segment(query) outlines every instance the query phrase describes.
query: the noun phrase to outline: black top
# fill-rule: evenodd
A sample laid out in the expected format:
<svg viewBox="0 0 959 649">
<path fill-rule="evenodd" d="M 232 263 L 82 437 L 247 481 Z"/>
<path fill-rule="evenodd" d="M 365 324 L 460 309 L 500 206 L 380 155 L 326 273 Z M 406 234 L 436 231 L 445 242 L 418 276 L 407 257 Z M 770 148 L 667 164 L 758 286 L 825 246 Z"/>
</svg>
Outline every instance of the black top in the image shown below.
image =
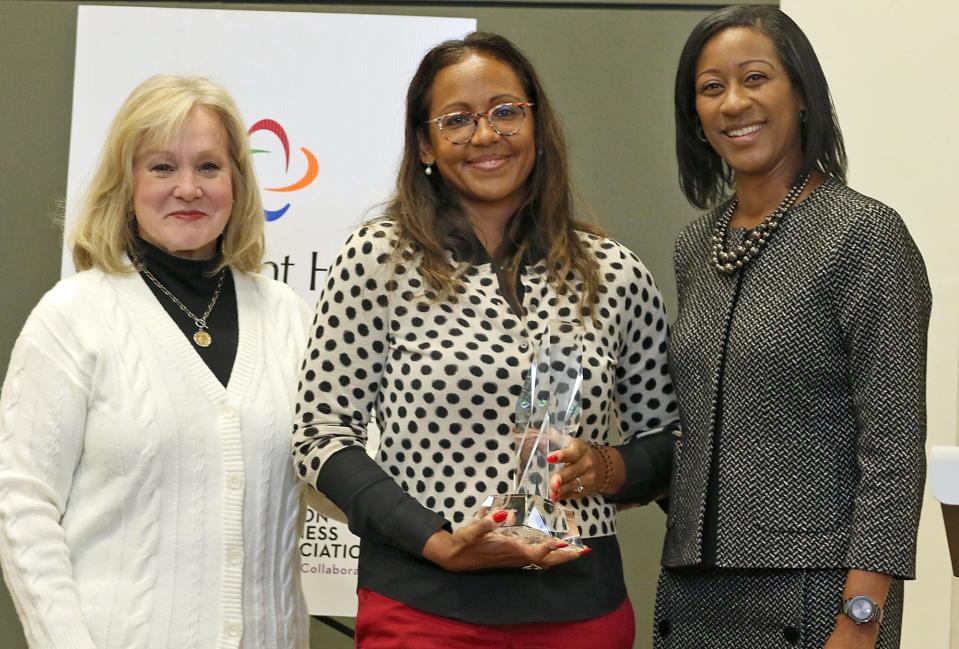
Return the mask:
<svg viewBox="0 0 959 649">
<path fill-rule="evenodd" d="M 193 335 L 198 329 L 193 320 L 152 282 L 145 274 L 140 273 L 141 277 L 171 318 L 188 339 L 193 348 L 221 383 L 226 387 L 231 374 L 237 350 L 238 338 L 238 316 L 236 296 L 232 274 L 229 269 L 224 269 L 225 276 L 219 297 L 207 321 L 208 331 L 212 339 L 212 344 L 205 348 L 198 346 L 193 339 Z M 191 311 L 199 317 L 203 315 L 213 296 L 219 279 L 219 274 L 210 274 L 222 258 L 219 248 L 215 257 L 209 260 L 191 260 L 173 256 L 138 237 L 136 242 L 137 254 L 152 274 Z"/>
</svg>

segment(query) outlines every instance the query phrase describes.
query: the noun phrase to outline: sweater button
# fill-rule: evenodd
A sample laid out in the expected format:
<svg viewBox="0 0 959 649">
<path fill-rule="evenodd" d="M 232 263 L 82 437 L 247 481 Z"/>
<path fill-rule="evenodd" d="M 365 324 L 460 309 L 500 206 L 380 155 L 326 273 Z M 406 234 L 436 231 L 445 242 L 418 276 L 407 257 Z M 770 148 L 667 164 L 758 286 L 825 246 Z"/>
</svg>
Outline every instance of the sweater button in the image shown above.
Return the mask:
<svg viewBox="0 0 959 649">
<path fill-rule="evenodd" d="M 237 622 L 226 622 L 224 626 L 224 631 L 226 635 L 232 638 L 237 638 L 241 636 L 242 630 L 242 625 Z"/>
<path fill-rule="evenodd" d="M 227 555 L 227 560 L 229 564 L 235 566 L 241 564 L 243 560 L 243 552 L 242 548 L 237 547 L 233 547 L 228 550 Z"/>
<path fill-rule="evenodd" d="M 228 488 L 235 491 L 241 489 L 243 485 L 243 479 L 241 475 L 237 473 L 231 473 L 228 477 L 227 482 Z"/>
</svg>

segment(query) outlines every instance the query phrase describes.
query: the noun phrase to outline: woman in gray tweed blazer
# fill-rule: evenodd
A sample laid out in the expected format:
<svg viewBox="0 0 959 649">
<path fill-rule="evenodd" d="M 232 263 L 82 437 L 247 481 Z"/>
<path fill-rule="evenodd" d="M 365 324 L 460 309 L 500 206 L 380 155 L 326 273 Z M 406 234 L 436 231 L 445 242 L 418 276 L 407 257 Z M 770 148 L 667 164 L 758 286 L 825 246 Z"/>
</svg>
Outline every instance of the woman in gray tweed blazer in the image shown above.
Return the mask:
<svg viewBox="0 0 959 649">
<path fill-rule="evenodd" d="M 682 434 L 676 443 L 662 571 L 656 606 L 655 647 L 724 649 L 791 647 L 841 649 L 899 647 L 903 579 L 914 578 L 915 545 L 924 478 L 926 336 L 931 299 L 922 258 L 896 211 L 845 186 L 845 150 L 822 69 L 808 40 L 794 22 L 775 7 L 729 7 L 711 15 L 694 28 L 681 55 L 676 82 L 677 149 L 682 188 L 692 204 L 710 211 L 681 231 L 674 251 L 680 311 L 672 333 L 670 360 L 681 410 Z"/>
</svg>

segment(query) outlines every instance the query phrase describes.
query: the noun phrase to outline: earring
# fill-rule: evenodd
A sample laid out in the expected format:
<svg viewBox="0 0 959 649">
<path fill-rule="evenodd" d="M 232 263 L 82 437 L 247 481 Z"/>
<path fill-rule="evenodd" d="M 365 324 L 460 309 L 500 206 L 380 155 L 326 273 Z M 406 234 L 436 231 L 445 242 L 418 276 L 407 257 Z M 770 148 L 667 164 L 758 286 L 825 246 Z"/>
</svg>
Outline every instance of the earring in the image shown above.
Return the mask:
<svg viewBox="0 0 959 649">
<path fill-rule="evenodd" d="M 701 124 L 697 125 L 697 136 L 700 141 L 704 143 L 708 143 L 708 139 L 706 138 L 704 130 Z"/>
<path fill-rule="evenodd" d="M 432 167 L 432 162 L 426 164 L 426 166 L 424 170 L 424 174 L 428 176 L 431 176 L 433 172 Z"/>
<path fill-rule="evenodd" d="M 801 109 L 799 115 L 801 123 L 805 124 L 805 123 L 807 119 L 807 114 L 805 109 L 802 110 Z"/>
</svg>

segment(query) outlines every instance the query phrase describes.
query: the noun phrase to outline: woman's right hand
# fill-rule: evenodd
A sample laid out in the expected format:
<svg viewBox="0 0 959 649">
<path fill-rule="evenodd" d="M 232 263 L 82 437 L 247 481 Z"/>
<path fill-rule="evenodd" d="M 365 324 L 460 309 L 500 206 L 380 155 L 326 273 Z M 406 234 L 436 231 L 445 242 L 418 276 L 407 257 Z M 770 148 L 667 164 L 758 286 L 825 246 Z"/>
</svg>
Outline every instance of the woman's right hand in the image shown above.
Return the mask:
<svg viewBox="0 0 959 649">
<path fill-rule="evenodd" d="M 506 520 L 508 512 L 498 511 L 457 529 L 452 533 L 442 530 L 437 531 L 427 541 L 423 550 L 423 556 L 446 570 L 457 572 L 495 568 L 520 568 L 532 565 L 545 569 L 574 560 L 589 550 L 581 552 L 563 551 L 567 544 L 556 539 L 548 540 L 536 545 L 529 545 L 509 536 L 489 534 Z"/>
</svg>

